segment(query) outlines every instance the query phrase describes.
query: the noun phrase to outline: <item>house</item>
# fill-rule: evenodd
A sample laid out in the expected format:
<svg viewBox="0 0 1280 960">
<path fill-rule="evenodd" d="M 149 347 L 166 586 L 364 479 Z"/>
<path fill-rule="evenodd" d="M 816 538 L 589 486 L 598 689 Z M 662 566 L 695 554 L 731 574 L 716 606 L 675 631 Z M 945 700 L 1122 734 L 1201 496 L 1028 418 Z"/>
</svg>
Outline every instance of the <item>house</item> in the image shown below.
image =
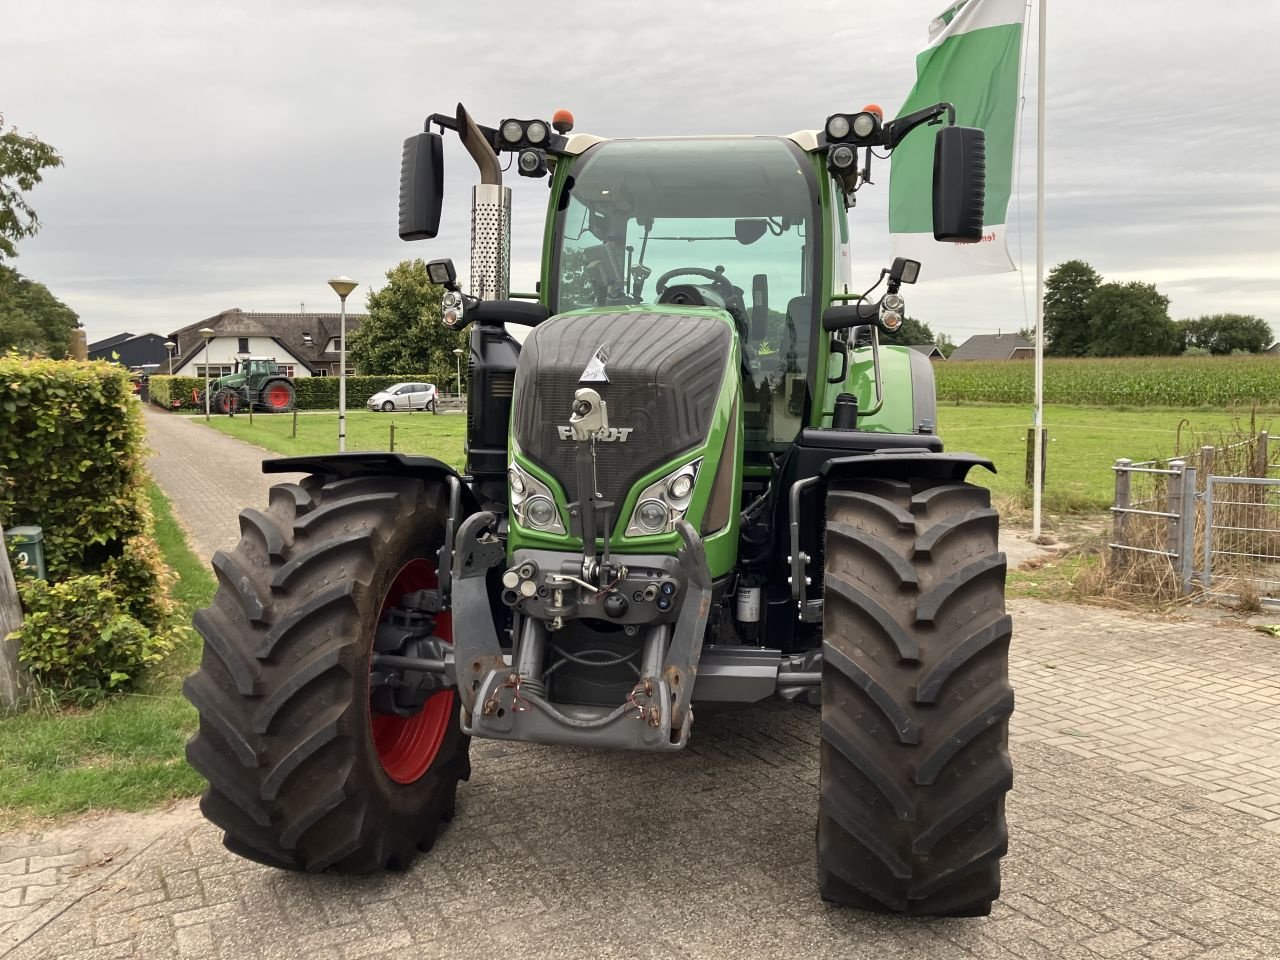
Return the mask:
<svg viewBox="0 0 1280 960">
<path fill-rule="evenodd" d="M 233 307 L 207 319 L 190 324 L 174 332 L 169 339 L 176 343 L 174 375 L 204 377 L 207 373 L 213 377 L 231 373 L 237 360 L 248 356 L 274 358 L 286 375 L 295 378 L 338 374 L 340 313 L 289 313 L 247 312 Z M 347 314 L 346 335 L 349 340 L 365 318 L 365 314 Z M 206 355 L 204 339 L 199 331 L 205 327 L 213 330 Z M 356 372 L 348 361 L 348 375 Z"/>
<path fill-rule="evenodd" d="M 104 360 L 116 362 L 130 369 L 152 368 L 160 372 L 167 372 L 168 353 L 165 347 L 165 338 L 157 334 L 145 334 L 136 336 L 130 333 L 123 333 L 88 345 L 87 350 L 88 360 Z"/>
<path fill-rule="evenodd" d="M 1018 334 L 998 334 L 973 335 L 952 352 L 950 360 L 997 360 L 1030 359 L 1034 358 L 1034 346 L 1030 341 Z"/>
<path fill-rule="evenodd" d="M 911 349 L 924 354 L 931 360 L 945 360 L 946 356 L 941 351 L 936 344 L 911 344 L 907 346 Z"/>
</svg>

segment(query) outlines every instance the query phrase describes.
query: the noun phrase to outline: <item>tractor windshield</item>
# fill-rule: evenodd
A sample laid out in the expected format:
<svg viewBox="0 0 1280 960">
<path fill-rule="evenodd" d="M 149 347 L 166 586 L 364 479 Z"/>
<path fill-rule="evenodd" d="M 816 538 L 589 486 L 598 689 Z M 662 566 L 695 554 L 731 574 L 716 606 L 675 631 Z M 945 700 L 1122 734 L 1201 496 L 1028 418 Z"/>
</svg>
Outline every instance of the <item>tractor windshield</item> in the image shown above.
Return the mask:
<svg viewBox="0 0 1280 960">
<path fill-rule="evenodd" d="M 746 438 L 755 445 L 789 444 L 800 428 L 815 304 L 817 215 L 816 182 L 801 152 L 787 140 L 770 138 L 609 141 L 592 149 L 573 172 L 559 206 L 554 304 L 556 311 L 643 303 L 678 302 L 722 306 L 735 318 L 751 375 L 744 388 Z"/>
</svg>

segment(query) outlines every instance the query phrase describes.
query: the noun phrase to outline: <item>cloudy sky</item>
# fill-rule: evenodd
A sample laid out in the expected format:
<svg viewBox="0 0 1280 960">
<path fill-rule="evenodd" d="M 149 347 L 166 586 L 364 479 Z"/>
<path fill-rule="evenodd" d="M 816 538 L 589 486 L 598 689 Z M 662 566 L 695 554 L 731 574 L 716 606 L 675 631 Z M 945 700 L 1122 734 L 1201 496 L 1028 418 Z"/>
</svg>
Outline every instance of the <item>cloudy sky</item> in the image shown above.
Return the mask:
<svg viewBox="0 0 1280 960">
<path fill-rule="evenodd" d="M 454 141 L 447 149 L 446 224 L 437 240 L 407 245 L 395 236 L 400 143 L 432 112 L 451 112 L 459 99 L 484 123 L 573 109 L 578 131 L 614 136 L 714 133 L 783 133 L 820 126 L 827 114 L 877 101 L 893 114 L 913 83 L 915 54 L 945 0 L 853 4 L 796 0 L 530 2 L 438 0 L 219 0 L 201 4 L 163 0 L 3 0 L 0 16 L 0 109 L 7 122 L 54 144 L 67 162 L 31 195 L 45 229 L 21 246 L 17 269 L 46 284 L 80 314 L 91 341 L 121 331 L 163 333 L 231 306 L 258 310 L 331 309 L 337 305 L 324 281 L 340 272 L 377 287 L 389 267 L 404 257 L 468 256 L 471 165 Z M 1262 315 L 1280 332 L 1280 59 L 1275 54 L 1280 12 L 1278 0 L 1052 0 L 1049 13 L 1046 256 L 1049 264 L 1079 256 L 1110 279 L 1151 281 L 1170 297 L 1174 317 L 1229 310 Z M 1025 273 L 922 283 L 909 294 L 909 311 L 954 338 L 1022 327 L 1034 285 L 1034 64 L 1026 109 L 1021 203 Z M 873 277 L 888 254 L 885 182 L 863 191 L 853 216 L 855 276 Z M 513 287 L 531 287 L 536 275 L 544 184 L 516 179 Z M 1008 211 L 1015 261 L 1019 204 Z"/>
</svg>

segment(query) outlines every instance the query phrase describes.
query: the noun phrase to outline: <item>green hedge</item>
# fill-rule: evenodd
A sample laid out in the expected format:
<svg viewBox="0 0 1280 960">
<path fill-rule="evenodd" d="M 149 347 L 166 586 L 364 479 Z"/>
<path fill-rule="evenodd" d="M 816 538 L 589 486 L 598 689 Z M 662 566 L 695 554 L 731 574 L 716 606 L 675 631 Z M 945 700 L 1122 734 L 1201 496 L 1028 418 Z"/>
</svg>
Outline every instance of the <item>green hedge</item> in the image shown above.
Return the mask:
<svg viewBox="0 0 1280 960">
<path fill-rule="evenodd" d="M 168 409 L 194 410 L 199 408 L 192 400 L 192 390 L 203 391 L 204 379 L 190 377 L 151 376 L 150 381 L 150 401 Z M 302 377 L 294 380 L 296 407 L 301 410 L 330 410 L 338 407 L 339 377 Z M 444 389 L 444 382 L 425 374 L 410 373 L 394 375 L 374 376 L 354 376 L 346 378 L 348 408 L 363 406 L 370 396 L 389 386 L 402 382 L 435 382 L 439 388 Z"/>
<path fill-rule="evenodd" d="M 1045 402 L 1053 404 L 1185 407 L 1251 405 L 1280 406 L 1280 358 L 1264 355 L 1223 357 L 1081 358 L 1045 360 Z M 1032 360 L 986 361 L 947 361 L 934 364 L 939 402 L 984 402 L 1029 404 L 1033 401 L 1034 373 Z"/>
<path fill-rule="evenodd" d="M 162 628 L 173 606 L 168 598 L 171 578 L 153 539 L 153 518 L 147 494 L 146 441 L 140 405 L 134 397 L 127 372 L 115 364 L 22 358 L 12 354 L 0 357 L 0 526 L 35 524 L 43 529 L 47 573 L 52 583 L 87 574 L 103 576 L 119 598 L 121 607 L 151 630 Z"/>
</svg>

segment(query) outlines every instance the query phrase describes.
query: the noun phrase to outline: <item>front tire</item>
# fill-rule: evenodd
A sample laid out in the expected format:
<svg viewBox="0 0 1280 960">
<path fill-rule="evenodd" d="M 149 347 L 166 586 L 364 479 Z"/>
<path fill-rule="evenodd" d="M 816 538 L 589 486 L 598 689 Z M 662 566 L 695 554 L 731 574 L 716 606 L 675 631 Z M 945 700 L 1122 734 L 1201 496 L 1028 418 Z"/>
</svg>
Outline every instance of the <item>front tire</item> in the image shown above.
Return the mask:
<svg viewBox="0 0 1280 960">
<path fill-rule="evenodd" d="M 373 633 L 384 610 L 406 592 L 434 586 L 436 557 L 449 504 L 442 486 L 404 478 L 361 478 L 323 484 L 313 477 L 302 483 L 273 486 L 267 511 L 243 510 L 240 541 L 232 552 L 219 552 L 212 561 L 220 584 L 211 607 L 197 612 L 194 623 L 206 642 L 200 668 L 183 687 L 200 714 L 199 730 L 186 747 L 189 761 L 210 783 L 200 803 L 203 814 L 224 831 L 224 843 L 231 851 L 252 860 L 287 869 L 355 873 L 408 867 L 418 850 L 429 850 L 442 823 L 452 819 L 457 782 L 469 778 L 468 739 L 461 734 L 454 690 L 436 691 L 416 717 L 403 720 L 371 710 L 369 680 Z M 448 613 L 438 615 L 436 634 L 451 638 Z"/>
<path fill-rule="evenodd" d="M 394 403 L 390 400 L 382 402 L 381 408 L 383 412 L 394 412 Z"/>
<path fill-rule="evenodd" d="M 998 517 L 986 489 L 971 484 L 858 480 L 832 482 L 827 502 L 818 863 L 821 895 L 831 902 L 875 911 L 948 916 L 987 915 L 1000 890 L 999 861 L 1008 848 L 1003 799 L 1013 783 L 1006 736 L 1014 697 L 1008 681 L 1008 648 L 1012 626 L 1004 606 L 1005 557 L 997 547 Z"/>
</svg>

